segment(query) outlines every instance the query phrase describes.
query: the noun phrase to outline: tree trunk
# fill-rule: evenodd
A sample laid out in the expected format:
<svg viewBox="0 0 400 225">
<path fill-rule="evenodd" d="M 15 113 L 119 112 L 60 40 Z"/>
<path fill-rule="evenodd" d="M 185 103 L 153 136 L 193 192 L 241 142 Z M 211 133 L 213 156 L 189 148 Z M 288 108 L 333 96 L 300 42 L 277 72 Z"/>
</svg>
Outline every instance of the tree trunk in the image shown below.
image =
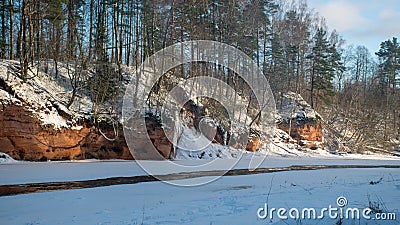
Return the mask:
<svg viewBox="0 0 400 225">
<path fill-rule="evenodd" d="M 69 0 L 67 8 L 68 12 L 67 32 L 67 46 L 66 51 L 67 49 L 67 54 L 66 59 L 68 60 L 72 60 L 74 56 L 75 38 L 76 23 L 75 14 L 75 4 L 76 4 L 75 0 Z"/>
<path fill-rule="evenodd" d="M 27 48 L 26 43 L 27 45 L 26 35 L 27 37 L 26 30 L 26 21 L 27 9 L 27 5 L 26 1 L 29 1 L 27 0 L 23 0 L 21 8 L 21 20 L 20 25 L 19 44 L 20 59 L 21 69 L 21 75 L 24 82 L 26 81 L 27 74 L 28 68 L 28 55 Z"/>
<path fill-rule="evenodd" d="M 6 54 L 6 22 L 5 20 L 6 16 L 5 11 L 6 13 L 6 6 L 5 8 L 6 2 L 6 0 L 2 0 L 2 15 L 1 13 L 2 19 L 1 18 L 2 23 L 1 27 L 2 33 L 2 37 L 0 39 L 3 42 L 1 43 L 0 44 L 0 58 L 5 58 Z"/>
<path fill-rule="evenodd" d="M 10 36 L 9 40 L 10 44 L 10 47 L 9 52 L 10 50 L 9 56 L 12 61 L 14 58 L 14 36 L 13 13 L 14 8 L 13 1 L 14 0 L 10 0 L 10 8 L 9 13 L 10 17 L 9 18 Z"/>
</svg>

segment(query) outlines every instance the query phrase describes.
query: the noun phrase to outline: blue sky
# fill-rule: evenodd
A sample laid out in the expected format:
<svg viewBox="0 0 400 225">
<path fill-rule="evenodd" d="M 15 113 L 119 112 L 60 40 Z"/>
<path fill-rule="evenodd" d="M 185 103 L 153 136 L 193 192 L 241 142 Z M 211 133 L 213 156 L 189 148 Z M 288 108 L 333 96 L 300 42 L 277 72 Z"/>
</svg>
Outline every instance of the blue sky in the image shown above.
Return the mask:
<svg viewBox="0 0 400 225">
<path fill-rule="evenodd" d="M 346 44 L 363 45 L 367 47 L 373 55 L 377 51 L 378 51 L 380 43 L 394 36 L 400 38 L 400 0 L 308 0 L 308 4 L 310 8 L 314 8 L 320 15 L 326 18 L 328 26 L 330 30 L 336 29 L 339 33 L 346 40 Z"/>
</svg>

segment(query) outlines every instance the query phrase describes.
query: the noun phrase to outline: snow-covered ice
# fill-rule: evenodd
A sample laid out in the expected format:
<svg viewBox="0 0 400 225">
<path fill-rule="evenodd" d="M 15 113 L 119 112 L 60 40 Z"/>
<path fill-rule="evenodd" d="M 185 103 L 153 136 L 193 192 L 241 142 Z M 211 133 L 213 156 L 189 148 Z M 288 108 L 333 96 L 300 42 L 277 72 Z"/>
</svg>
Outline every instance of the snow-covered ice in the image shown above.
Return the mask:
<svg viewBox="0 0 400 225">
<path fill-rule="evenodd" d="M 257 211 L 267 203 L 269 207 L 289 209 L 295 207 L 301 209 L 308 207 L 315 207 L 317 211 L 330 205 L 337 208 L 336 199 L 341 196 L 347 197 L 349 207 L 362 209 L 371 205 L 385 212 L 396 213 L 397 221 L 357 220 L 344 220 L 342 224 L 367 224 L 372 225 L 399 224 L 400 212 L 400 176 L 399 169 L 390 168 L 375 168 L 371 169 L 331 169 L 269 173 L 262 174 L 222 177 L 213 182 L 203 185 L 191 187 L 174 186 L 163 182 L 155 182 L 50 192 L 0 197 L 0 225 L 15 224 L 111 224 L 115 225 L 144 224 L 291 224 L 335 224 L 339 219 L 325 218 L 321 220 L 280 220 L 276 215 L 271 219 L 262 220 L 257 217 Z M 0 185 L 45 182 L 89 180 L 100 178 L 142 175 L 146 174 L 136 161 L 113 160 L 101 161 L 97 160 L 53 162 L 28 162 L 11 160 L 9 164 L 0 164 Z M 260 167 L 267 168 L 285 167 L 295 165 L 400 165 L 399 157 L 392 157 L 373 155 L 367 160 L 364 155 L 341 156 L 334 155 L 308 154 L 294 156 L 285 152 L 279 153 L 270 153 Z M 152 167 L 159 175 L 187 171 L 197 171 L 195 166 L 211 160 L 179 160 L 180 164 L 187 165 L 178 171 L 171 170 L 167 161 L 140 161 L 140 165 L 146 164 L 146 168 Z M 214 159 L 218 162 L 207 170 L 218 170 L 230 168 L 233 159 L 226 159 Z M 253 153 L 246 153 L 234 168 L 247 168 Z M 199 183 L 208 177 L 193 178 Z"/>
<path fill-rule="evenodd" d="M 197 165 L 202 165 L 213 160 L 217 160 L 216 164 L 209 164 L 208 171 L 215 170 L 227 170 L 238 160 L 235 158 L 228 158 L 226 159 L 184 160 L 178 160 L 179 164 L 184 165 L 177 170 L 167 161 L 153 161 L 149 160 L 139 161 L 117 160 L 91 160 L 69 161 L 39 162 L 14 161 L 14 163 L 0 164 L 0 185 L 45 182 L 87 180 L 114 177 L 134 176 L 147 174 L 140 165 L 150 169 L 157 175 L 184 172 L 189 172 L 198 171 Z M 400 165 L 399 157 L 392 157 L 372 155 L 368 158 L 364 155 L 339 156 L 331 155 L 327 156 L 315 155 L 310 155 L 298 156 L 270 153 L 259 167 L 264 168 L 286 167 L 296 165 Z M 233 168 L 236 169 L 248 169 L 253 153 L 245 153 Z"/>
<path fill-rule="evenodd" d="M 397 169 L 330 169 L 311 171 L 296 171 L 243 176 L 224 177 L 212 183 L 195 187 L 179 187 L 160 182 L 143 183 L 131 185 L 121 185 L 108 187 L 40 193 L 5 197 L 0 197 L 0 224 L 6 225 L 11 224 L 109 224 L 117 225 L 142 224 L 266 224 L 334 224 L 339 220 L 327 218 L 320 220 L 281 220 L 276 216 L 271 220 L 262 220 L 257 217 L 257 210 L 267 202 L 269 207 L 299 208 L 312 207 L 318 210 L 331 205 L 337 208 L 336 199 L 340 196 L 345 196 L 348 201 L 347 207 L 366 208 L 371 203 L 381 203 L 380 208 L 389 212 L 395 212 L 399 217 L 400 201 L 400 175 Z M 344 220 L 342 224 L 398 224 L 400 220 L 392 221 L 361 220 Z M 378 184 L 372 186 L 369 182 L 381 180 Z"/>
</svg>

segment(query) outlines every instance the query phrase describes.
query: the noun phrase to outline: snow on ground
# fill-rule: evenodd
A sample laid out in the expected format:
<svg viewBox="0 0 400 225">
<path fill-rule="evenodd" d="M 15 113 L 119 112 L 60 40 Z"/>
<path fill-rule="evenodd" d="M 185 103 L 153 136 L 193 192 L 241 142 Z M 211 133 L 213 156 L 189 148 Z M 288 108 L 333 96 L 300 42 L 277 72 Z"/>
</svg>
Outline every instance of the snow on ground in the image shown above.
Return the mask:
<svg viewBox="0 0 400 225">
<path fill-rule="evenodd" d="M 222 158 L 226 159 L 233 158 L 237 158 L 242 152 L 236 149 L 227 146 L 223 146 L 219 144 L 215 144 L 200 132 L 195 130 L 194 128 L 189 128 L 184 125 L 183 131 L 178 142 L 178 146 L 176 150 L 176 154 L 175 159 L 177 160 L 194 159 L 194 160 L 199 159 L 209 159 Z"/>
<path fill-rule="evenodd" d="M 12 74 L 10 67 L 15 67 L 19 62 L 7 60 L 2 60 L 0 63 L 0 77 L 12 90 L 15 96 L 9 96 L 10 99 L 14 98 L 21 99 L 29 106 L 28 108 L 32 113 L 36 117 L 42 121 L 42 125 L 53 125 L 57 129 L 63 127 L 68 127 L 66 119 L 62 117 L 54 106 L 54 104 L 61 106 L 58 102 L 66 100 L 56 95 L 56 93 L 64 93 L 70 90 L 60 85 L 55 79 L 48 75 L 44 75 L 36 76 L 36 71 L 29 71 L 28 73 L 29 79 L 25 82 L 19 77 Z M 65 113 L 72 115 L 72 113 L 64 107 L 63 109 Z"/>
<path fill-rule="evenodd" d="M 256 211 L 268 204 L 268 209 L 284 207 L 288 210 L 295 207 L 299 210 L 312 207 L 318 212 L 324 207 L 337 207 L 336 201 L 341 195 L 348 199 L 348 208 L 364 208 L 370 206 L 385 212 L 396 213 L 397 221 L 364 220 L 361 216 L 359 220 L 343 220 L 343 225 L 361 224 L 378 225 L 399 224 L 400 212 L 400 176 L 399 169 L 373 168 L 375 169 L 330 169 L 306 171 L 293 171 L 252 175 L 224 177 L 208 184 L 192 187 L 180 187 L 161 182 L 140 183 L 131 185 L 120 185 L 105 187 L 28 194 L 14 196 L 0 197 L 0 225 L 15 224 L 111 224 L 115 225 L 144 224 L 291 224 L 336 224 L 339 219 L 331 219 L 327 213 L 323 220 L 280 220 L 275 213 L 272 219 L 260 220 Z M 180 165 L 186 165 L 178 171 L 170 169 L 168 161 L 151 161 L 97 160 L 50 162 L 34 162 L 14 161 L 14 163 L 0 164 L 0 185 L 39 182 L 86 180 L 111 177 L 146 175 L 139 164 L 145 164 L 147 168 L 151 167 L 159 174 L 164 174 L 188 171 L 198 171 L 196 166 L 212 160 L 179 160 Z M 399 157 L 390 157 L 375 155 L 366 160 L 364 155 L 350 155 L 346 156 L 318 154 L 316 149 L 316 154 L 279 152 L 271 152 L 260 166 L 264 168 L 284 167 L 294 165 L 400 165 Z M 225 159 L 216 159 L 218 163 L 211 166 L 206 170 L 228 169 L 237 158 L 227 158 Z M 234 168 L 247 168 L 253 153 L 245 153 Z M 208 177 L 201 177 L 194 180 L 210 179 Z"/>
<path fill-rule="evenodd" d="M 21 105 L 21 102 L 17 99 L 11 95 L 7 92 L 1 89 L 0 90 L 0 99 L 3 104 L 12 105 Z"/>
<path fill-rule="evenodd" d="M 301 212 L 303 208 L 315 208 L 319 215 L 321 209 L 329 206 L 338 208 L 336 201 L 338 197 L 344 196 L 349 204 L 342 209 L 357 208 L 361 210 L 371 205 L 375 209 L 396 214 L 397 221 L 365 220 L 360 215 L 360 220 L 344 219 L 342 224 L 346 225 L 357 224 L 380 225 L 391 224 L 399 224 L 400 210 L 400 175 L 397 169 L 327 169 L 329 170 L 295 171 L 242 176 L 224 177 L 214 182 L 204 185 L 193 187 L 179 187 L 160 182 L 154 182 L 75 190 L 71 190 L 0 197 L 0 224 L 4 225 L 25 224 L 81 224 L 111 224 L 115 225 L 146 224 L 211 224 L 215 225 L 220 224 L 309 224 L 335 224 L 340 219 L 331 219 L 326 211 L 324 220 L 301 219 L 296 221 L 292 219 L 282 220 L 277 217 L 276 210 L 273 219 L 260 220 L 257 216 L 257 211 L 267 203 L 269 208 L 283 208 L 287 209 L 296 208 Z"/>
<path fill-rule="evenodd" d="M 184 160 L 191 159 L 195 160 L 202 159 L 209 159 L 222 158 L 226 159 L 233 158 L 237 158 L 242 152 L 230 147 L 212 143 L 211 144 L 204 148 L 199 150 L 189 150 L 177 149 L 177 153 L 175 159 L 178 160 Z"/>
<path fill-rule="evenodd" d="M 148 175 L 140 166 L 141 164 L 152 171 L 157 175 L 184 172 L 198 171 L 197 165 L 203 165 L 214 160 L 180 160 L 176 161 L 182 166 L 178 169 L 166 161 L 152 161 L 148 160 L 142 161 L 112 160 L 57 161 L 51 162 L 30 162 L 18 161 L 14 163 L 0 163 L 0 185 L 45 182 L 84 180 L 89 180 L 102 178 L 127 176 Z M 296 156 L 288 154 L 283 154 L 269 153 L 259 168 L 266 168 L 285 167 L 295 165 L 400 165 L 399 157 L 388 157 L 376 155 L 370 159 L 366 160 L 364 155 L 340 156 L 333 156 L 325 157 L 318 155 L 314 155 Z M 253 153 L 245 153 L 239 161 L 235 158 L 225 159 L 214 159 L 219 161 L 214 164 L 209 164 L 206 170 L 227 170 L 235 163 L 234 169 L 245 169 L 249 168 L 250 161 L 253 156 Z M 257 156 L 262 158 L 262 155 Z"/>
<path fill-rule="evenodd" d="M 0 163 L 14 163 L 18 161 L 15 160 L 7 154 L 5 153 L 0 152 Z"/>
<path fill-rule="evenodd" d="M 15 75 L 14 71 L 19 70 L 19 62 L 11 60 L 0 60 L 0 80 L 4 81 L 6 85 L 10 87 L 10 91 L 13 95 L 9 94 L 2 89 L 0 93 L 0 99 L 3 101 L 15 101 L 16 100 L 24 102 L 28 110 L 32 112 L 33 116 L 41 121 L 43 125 L 54 125 L 55 130 L 64 127 L 70 127 L 74 125 L 76 120 L 90 115 L 93 105 L 91 98 L 84 89 L 79 89 L 72 105 L 67 110 L 66 106 L 71 98 L 73 89 L 71 85 L 71 78 L 75 72 L 71 65 L 64 63 L 58 63 L 58 73 L 56 76 L 54 62 L 50 60 L 41 62 L 40 70 L 33 66 L 28 72 L 28 77 L 25 83 L 19 76 Z M 98 114 L 109 113 L 110 108 L 122 105 L 122 97 L 120 96 L 120 102 L 116 103 L 105 103 L 99 106 Z M 130 77 L 130 72 L 125 66 L 123 72 L 126 77 Z M 69 120 L 61 116 L 67 114 L 69 118 Z M 121 87 L 121 91 L 125 88 Z M 120 95 L 123 95 L 123 90 Z M 87 71 L 83 72 L 92 73 Z"/>
<path fill-rule="evenodd" d="M 301 96 L 300 94 L 297 94 L 293 92 L 286 92 L 288 93 L 283 93 L 280 95 L 278 95 L 279 99 L 277 101 L 277 110 L 279 113 L 277 116 L 277 121 L 282 120 L 282 119 L 287 121 L 291 119 L 297 119 L 301 118 L 316 119 L 317 117 L 321 117 Z"/>
</svg>

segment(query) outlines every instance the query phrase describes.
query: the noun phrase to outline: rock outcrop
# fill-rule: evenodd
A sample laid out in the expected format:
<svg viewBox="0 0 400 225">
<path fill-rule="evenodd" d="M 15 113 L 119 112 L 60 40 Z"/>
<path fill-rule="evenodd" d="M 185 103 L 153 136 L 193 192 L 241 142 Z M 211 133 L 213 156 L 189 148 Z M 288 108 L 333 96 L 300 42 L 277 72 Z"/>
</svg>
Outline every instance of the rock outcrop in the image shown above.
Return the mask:
<svg viewBox="0 0 400 225">
<path fill-rule="evenodd" d="M 93 106 L 90 97 L 84 94 L 70 108 L 64 107 L 70 98 L 69 77 L 62 73 L 56 78 L 46 73 L 41 77 L 36 77 L 31 74 L 34 80 L 22 81 L 20 75 L 9 72 L 7 68 L 19 63 L 15 61 L 2 61 L 0 63 L 0 152 L 6 153 L 15 159 L 36 161 L 53 160 L 88 159 L 92 158 L 101 159 L 152 159 L 170 159 L 173 155 L 173 146 L 167 137 L 160 121 L 155 116 L 147 115 L 146 120 L 146 128 L 133 137 L 124 137 L 121 127 L 115 131 L 112 125 L 106 123 L 112 119 L 106 118 L 95 127 L 92 123 L 93 119 L 92 114 Z M 322 147 L 322 128 L 319 115 L 298 95 L 290 92 L 281 95 L 277 102 L 278 119 L 276 127 L 290 134 L 293 140 L 300 145 L 310 148 Z M 198 105 L 191 100 L 185 102 L 188 96 L 175 96 L 178 101 L 182 100 L 183 109 L 181 115 L 186 127 L 200 131 L 209 140 L 216 144 L 226 145 L 228 143 L 233 147 L 250 151 L 257 151 L 260 147 L 260 136 L 251 133 L 249 138 L 247 133 L 232 133 L 226 132 L 221 118 L 211 122 L 207 118 L 207 111 L 206 106 Z M 135 152 L 139 155 L 132 156 L 125 139 L 134 140 Z M 107 110 L 111 103 L 107 103 L 102 108 Z M 127 71 L 125 76 L 130 77 Z M 114 112 L 114 117 L 119 116 Z M 151 143 L 147 141 L 149 136 Z M 154 152 L 154 146 L 158 152 Z M 184 90 L 180 93 L 185 94 Z"/>
<path fill-rule="evenodd" d="M 56 129 L 52 126 L 44 125 L 37 119 L 22 105 L 13 104 L 9 105 L 2 104 L 0 111 L 0 142 L 1 150 L 15 159 L 36 161 L 53 160 L 88 159 L 88 158 L 107 159 L 115 158 L 124 159 L 132 159 L 132 158 L 122 135 L 114 141 L 110 141 L 105 138 L 93 127 L 89 127 L 85 124 L 73 126 L 69 128 L 62 128 Z M 106 135 L 112 133 L 109 131 L 103 131 Z"/>
<path fill-rule="evenodd" d="M 1 150 L 15 159 L 36 161 L 53 160 L 88 159 L 92 158 L 103 159 L 133 159 L 121 130 L 117 138 L 114 138 L 114 131 L 111 127 L 103 126 L 101 131 L 85 122 L 68 127 L 56 128 L 48 124 L 43 125 L 40 120 L 36 118 L 25 103 L 13 97 L 3 90 L 0 90 L 1 97 L 0 114 L 0 142 Z M 277 127 L 287 133 L 301 145 L 311 149 L 321 147 L 322 137 L 322 128 L 318 115 L 300 96 L 292 93 L 282 95 L 282 107 L 277 106 L 279 114 Z M 161 156 L 167 159 L 171 157 L 172 145 L 166 136 L 158 120 L 150 117 L 146 121 L 148 135 Z M 200 119 L 205 115 L 203 109 L 196 106 L 192 101 L 185 105 L 186 115 L 193 127 L 197 127 Z M 259 147 L 259 138 L 255 136 L 250 136 L 245 147 L 247 151 L 256 151 Z M 215 133 L 214 143 L 224 144 L 224 140 L 229 139 L 219 126 Z M 139 146 L 146 141 L 137 140 L 138 146 L 145 149 L 151 146 Z M 113 137 L 114 141 L 110 141 L 107 137 Z"/>
<path fill-rule="evenodd" d="M 67 128 L 62 128 L 56 129 L 51 126 L 44 126 L 26 110 L 23 106 L 17 105 L 2 105 L 0 111 L 0 141 L 1 151 L 18 160 L 40 161 L 49 160 L 55 160 L 88 159 L 92 158 L 101 159 L 133 159 L 125 140 L 122 130 L 120 130 L 117 138 L 115 138 L 114 129 L 105 127 L 100 131 L 96 128 L 85 123 Z M 146 120 L 147 130 L 149 137 L 155 147 L 164 158 L 169 158 L 171 153 L 172 145 L 167 139 L 161 126 L 154 121 L 150 119 Z M 107 137 L 113 137 L 111 141 Z M 144 146 L 145 149 L 150 146 Z M 139 144 L 141 140 L 137 140 Z"/>
<path fill-rule="evenodd" d="M 281 95 L 277 102 L 277 128 L 282 130 L 289 134 L 293 139 L 298 141 L 299 144 L 311 149 L 320 147 L 322 148 L 321 142 L 323 141 L 323 133 L 320 115 L 298 94 L 291 92 L 286 93 Z"/>
<path fill-rule="evenodd" d="M 63 69 L 63 64 L 59 64 L 61 72 L 57 78 L 44 72 L 37 72 L 41 75 L 36 77 L 36 71 L 29 74 L 33 78 L 23 82 L 19 73 L 9 68 L 18 67 L 18 61 L 1 60 L 0 65 L 0 152 L 6 153 L 15 159 L 35 161 L 46 160 L 61 160 L 94 158 L 99 159 L 133 159 L 125 140 L 121 127 L 115 131 L 112 125 L 106 123 L 111 120 L 107 117 L 100 119 L 100 125 L 93 126 L 93 116 L 91 116 L 92 104 L 90 97 L 84 94 L 68 109 L 65 105 L 70 99 L 70 91 L 69 78 Z M 160 124 L 150 119 L 146 123 L 148 136 L 163 158 L 169 158 L 172 148 L 163 131 Z M 102 110 L 109 108 L 111 103 L 107 103 L 101 106 Z M 125 70 L 124 74 L 129 77 L 130 72 Z M 140 144 L 141 140 L 136 140 Z M 36 67 L 31 69 L 35 71 Z"/>
<path fill-rule="evenodd" d="M 246 150 L 249 151 L 254 152 L 258 150 L 259 149 L 260 139 L 259 137 L 255 136 L 250 136 L 246 145 Z"/>
</svg>

